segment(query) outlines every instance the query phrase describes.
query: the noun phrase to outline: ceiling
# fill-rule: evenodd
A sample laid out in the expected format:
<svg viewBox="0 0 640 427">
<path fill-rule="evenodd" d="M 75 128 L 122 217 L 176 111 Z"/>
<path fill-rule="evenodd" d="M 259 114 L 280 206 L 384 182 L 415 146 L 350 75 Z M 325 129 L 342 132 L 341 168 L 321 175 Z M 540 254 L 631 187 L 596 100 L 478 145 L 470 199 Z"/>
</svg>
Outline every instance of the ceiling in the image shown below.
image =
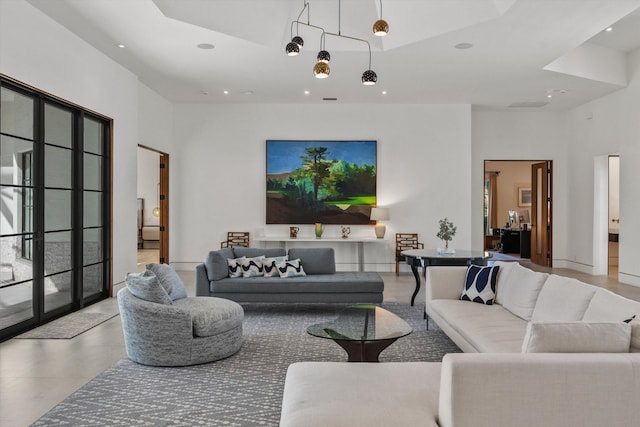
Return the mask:
<svg viewBox="0 0 640 427">
<path fill-rule="evenodd" d="M 564 111 L 617 90 L 627 85 L 627 53 L 640 49 L 640 0 L 382 0 L 382 17 L 389 22 L 390 32 L 385 38 L 372 35 L 371 26 L 380 15 L 380 0 L 311 0 L 299 19 L 304 25 L 292 25 L 304 8 L 304 0 L 28 0 L 31 4 L 137 75 L 146 85 L 174 103 L 284 103 L 307 104 L 332 103 L 365 104 L 470 104 L 479 109 L 553 111 Z M 326 32 L 366 40 L 371 47 L 371 67 L 379 76 L 376 86 L 363 86 L 360 79 L 369 64 L 368 43 L 346 37 L 325 36 L 325 49 L 332 53 L 330 78 L 317 80 L 312 73 L 322 33 L 320 26 Z M 291 58 L 284 53 L 293 31 L 303 37 L 306 43 L 300 55 Z M 463 42 L 473 46 L 464 50 L 454 47 Z M 198 44 L 213 44 L 213 49 L 199 49 Z M 338 98 L 329 102 L 322 98 Z"/>
</svg>

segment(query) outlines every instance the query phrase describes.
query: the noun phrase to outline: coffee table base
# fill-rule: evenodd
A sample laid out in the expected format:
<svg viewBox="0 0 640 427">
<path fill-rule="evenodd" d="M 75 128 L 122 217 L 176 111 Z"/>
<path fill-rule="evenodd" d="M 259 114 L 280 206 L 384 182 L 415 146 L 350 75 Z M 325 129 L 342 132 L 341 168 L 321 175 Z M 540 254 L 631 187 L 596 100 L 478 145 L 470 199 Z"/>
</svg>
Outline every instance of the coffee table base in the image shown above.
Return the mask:
<svg viewBox="0 0 640 427">
<path fill-rule="evenodd" d="M 333 340 L 346 351 L 348 356 L 348 362 L 379 362 L 379 354 L 398 339 L 393 337 L 393 339 L 389 339 L 374 341 L 354 341 L 335 339 Z"/>
</svg>

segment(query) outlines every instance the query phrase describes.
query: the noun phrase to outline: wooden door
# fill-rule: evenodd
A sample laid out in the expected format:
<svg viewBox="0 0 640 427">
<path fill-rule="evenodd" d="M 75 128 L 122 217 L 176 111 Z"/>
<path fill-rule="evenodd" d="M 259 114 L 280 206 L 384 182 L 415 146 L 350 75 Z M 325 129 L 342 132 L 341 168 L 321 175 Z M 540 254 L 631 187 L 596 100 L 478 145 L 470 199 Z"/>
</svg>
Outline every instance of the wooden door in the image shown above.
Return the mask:
<svg viewBox="0 0 640 427">
<path fill-rule="evenodd" d="M 160 200 L 159 204 L 160 212 L 159 222 L 160 228 L 159 255 L 159 263 L 169 263 L 169 181 L 169 155 L 166 153 L 160 153 L 159 175 L 160 179 L 160 192 L 159 196 Z"/>
<path fill-rule="evenodd" d="M 531 221 L 532 227 L 531 234 L 531 262 L 548 267 L 552 267 L 552 161 L 546 161 L 544 162 L 532 164 L 531 169 L 531 191 L 532 195 L 531 202 Z"/>
</svg>

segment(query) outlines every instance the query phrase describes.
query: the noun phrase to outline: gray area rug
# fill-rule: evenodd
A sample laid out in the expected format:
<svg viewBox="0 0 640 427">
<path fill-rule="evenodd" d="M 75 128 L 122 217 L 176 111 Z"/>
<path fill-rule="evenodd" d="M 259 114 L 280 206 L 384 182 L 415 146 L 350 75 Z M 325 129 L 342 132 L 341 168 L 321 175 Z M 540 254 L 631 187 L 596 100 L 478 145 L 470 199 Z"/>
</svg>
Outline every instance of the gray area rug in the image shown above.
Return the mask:
<svg viewBox="0 0 640 427">
<path fill-rule="evenodd" d="M 33 426 L 86 425 L 194 426 L 278 426 L 283 388 L 287 368 L 292 363 L 300 361 L 346 361 L 346 353 L 332 341 L 306 335 L 306 327 L 311 324 L 333 319 L 344 306 L 323 305 L 269 304 L 245 304 L 244 343 L 240 352 L 226 359 L 207 364 L 180 368 L 147 367 L 128 360 L 121 361 L 92 380 L 35 422 Z M 394 304 L 382 304 L 385 308 L 399 315 L 413 327 L 414 332 L 394 343 L 380 355 L 381 362 L 402 361 L 440 361 L 446 353 L 460 352 L 456 345 L 431 322 L 428 332 L 423 317 L 423 307 Z"/>
<path fill-rule="evenodd" d="M 80 312 L 75 312 L 60 318 L 15 337 L 19 339 L 70 339 L 118 315 L 118 313 L 102 313 Z"/>
</svg>

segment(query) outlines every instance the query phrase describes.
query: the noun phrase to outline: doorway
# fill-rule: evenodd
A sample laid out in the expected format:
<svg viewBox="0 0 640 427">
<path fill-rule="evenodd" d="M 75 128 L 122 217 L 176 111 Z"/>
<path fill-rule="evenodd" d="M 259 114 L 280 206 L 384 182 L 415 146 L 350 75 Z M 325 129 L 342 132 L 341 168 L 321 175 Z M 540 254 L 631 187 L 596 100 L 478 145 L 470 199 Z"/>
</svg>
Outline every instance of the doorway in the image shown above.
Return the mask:
<svg viewBox="0 0 640 427">
<path fill-rule="evenodd" d="M 527 260 L 545 266 L 551 266 L 552 196 L 552 178 L 551 161 L 537 160 L 484 160 L 484 250 L 495 250 L 494 260 Z"/>
<path fill-rule="evenodd" d="M 169 263 L 169 229 L 168 225 L 169 205 L 169 154 L 139 144 L 138 151 L 137 187 L 138 205 L 137 219 L 138 229 L 138 271 L 144 271 L 147 263 Z"/>
<path fill-rule="evenodd" d="M 619 198 L 620 164 L 620 160 L 619 155 L 610 155 L 608 158 L 608 246 L 608 275 L 617 279 L 619 268 L 619 247 L 619 225 L 620 221 Z"/>
</svg>

